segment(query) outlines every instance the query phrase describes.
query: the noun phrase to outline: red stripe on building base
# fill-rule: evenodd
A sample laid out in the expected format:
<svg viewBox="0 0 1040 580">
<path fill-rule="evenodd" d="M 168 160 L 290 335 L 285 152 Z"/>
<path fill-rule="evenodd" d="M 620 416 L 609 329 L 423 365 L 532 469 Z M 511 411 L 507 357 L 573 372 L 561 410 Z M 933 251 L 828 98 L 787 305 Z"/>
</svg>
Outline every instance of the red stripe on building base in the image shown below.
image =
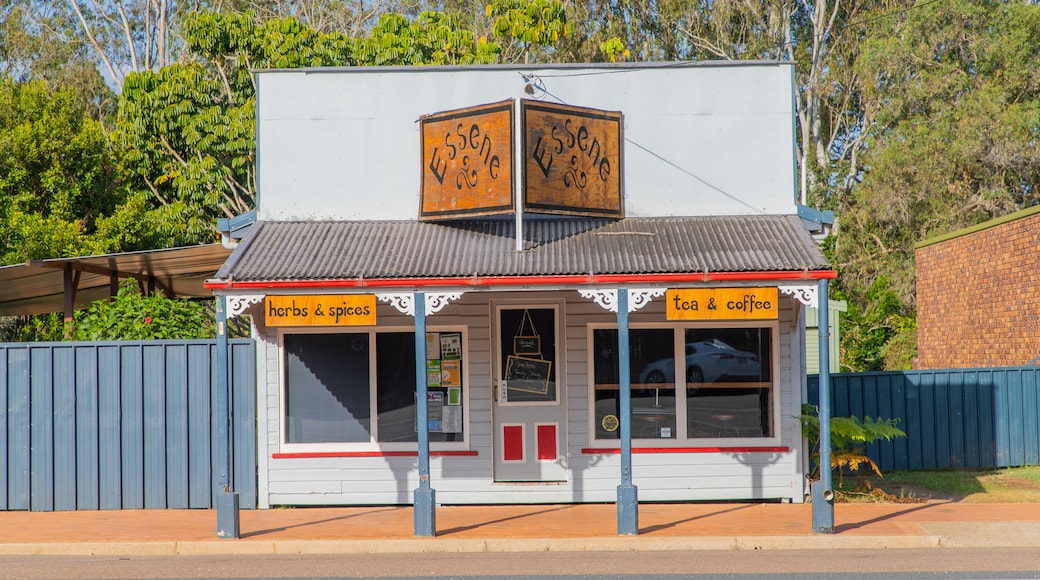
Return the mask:
<svg viewBox="0 0 1040 580">
<path fill-rule="evenodd" d="M 697 447 L 633 448 L 631 453 L 638 454 L 669 453 L 776 453 L 785 453 L 790 451 L 789 447 L 783 446 L 777 447 Z M 582 448 L 581 454 L 620 454 L 620 448 Z"/>
<path fill-rule="evenodd" d="M 272 459 L 328 458 L 351 457 L 418 457 L 418 451 L 357 451 L 355 452 L 309 452 L 287 453 L 275 453 L 271 455 Z M 478 451 L 431 451 L 430 456 L 478 456 Z"/>
</svg>

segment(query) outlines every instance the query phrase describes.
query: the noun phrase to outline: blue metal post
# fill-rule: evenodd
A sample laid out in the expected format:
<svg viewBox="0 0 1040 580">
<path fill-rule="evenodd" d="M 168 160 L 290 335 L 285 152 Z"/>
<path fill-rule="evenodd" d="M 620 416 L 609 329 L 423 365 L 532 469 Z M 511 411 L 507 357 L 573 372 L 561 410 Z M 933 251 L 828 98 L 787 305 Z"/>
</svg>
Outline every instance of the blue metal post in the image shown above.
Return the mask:
<svg viewBox="0 0 1040 580">
<path fill-rule="evenodd" d="M 414 297 L 415 341 L 416 359 L 415 363 L 416 379 L 419 487 L 414 492 L 414 535 L 432 537 L 436 534 L 435 515 L 435 491 L 431 488 L 430 473 L 429 430 L 426 346 L 425 297 L 423 292 L 415 292 Z"/>
<path fill-rule="evenodd" d="M 230 429 L 229 364 L 228 340 L 226 330 L 226 296 L 218 293 L 215 306 L 217 334 L 215 358 L 217 399 L 217 437 L 218 489 L 216 494 L 217 534 L 218 538 L 240 538 L 239 516 L 239 499 L 237 493 L 232 492 Z"/>
<path fill-rule="evenodd" d="M 617 290 L 618 324 L 619 388 L 620 407 L 621 483 L 617 489 L 618 535 L 638 535 L 638 508 L 637 487 L 632 484 L 631 445 L 631 392 L 628 296 L 627 289 L 622 288 Z"/>
<path fill-rule="evenodd" d="M 829 340 L 829 305 L 827 280 L 820 280 L 818 290 L 819 387 L 820 460 L 820 479 L 811 485 L 813 532 L 826 534 L 834 533 L 834 515 L 831 462 L 831 400 Z"/>
</svg>

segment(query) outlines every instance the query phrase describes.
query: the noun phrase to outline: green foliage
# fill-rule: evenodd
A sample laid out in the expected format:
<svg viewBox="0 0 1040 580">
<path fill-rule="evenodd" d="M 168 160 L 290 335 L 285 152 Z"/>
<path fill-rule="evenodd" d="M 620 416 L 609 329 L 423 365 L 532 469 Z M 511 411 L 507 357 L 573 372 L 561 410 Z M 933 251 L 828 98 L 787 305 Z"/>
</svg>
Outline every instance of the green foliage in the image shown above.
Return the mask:
<svg viewBox="0 0 1040 580">
<path fill-rule="evenodd" d="M 877 278 L 864 296 L 857 300 L 850 300 L 847 312 L 842 315 L 841 323 L 842 333 L 841 355 L 842 365 L 855 372 L 882 370 L 892 370 L 885 362 L 885 348 L 892 339 L 906 329 L 916 329 L 916 322 L 910 310 L 900 299 L 885 276 Z M 840 291 L 835 293 L 836 298 L 846 298 Z M 916 336 L 915 332 L 903 340 Z M 912 348 L 916 350 L 915 341 Z"/>
<path fill-rule="evenodd" d="M 148 71 L 127 76 L 120 99 L 120 109 L 115 138 L 127 177 L 150 191 L 155 202 L 175 217 L 178 224 L 178 242 L 185 244 L 209 242 L 213 240 L 215 221 L 219 217 L 230 217 L 249 210 L 253 206 L 252 163 L 255 136 L 254 119 L 255 104 L 250 85 L 248 97 L 240 91 L 228 93 L 224 84 L 210 75 L 200 63 L 173 64 L 156 72 Z"/>
<path fill-rule="evenodd" d="M 493 19 L 493 30 L 495 35 L 518 44 L 520 49 L 517 60 L 522 57 L 524 63 L 530 62 L 532 51 L 539 47 L 552 47 L 563 37 L 573 32 L 573 26 L 569 24 L 567 13 L 562 2 L 558 0 L 494 0 L 486 6 L 486 14 Z"/>
<path fill-rule="evenodd" d="M 86 310 L 76 312 L 68 339 L 81 341 L 112 340 L 193 339 L 211 338 L 215 336 L 215 324 L 204 304 L 197 301 L 166 298 L 157 294 L 146 296 L 140 293 L 132 280 L 121 285 L 117 296 L 111 300 L 95 302 Z"/>
<path fill-rule="evenodd" d="M 630 51 L 625 46 L 621 39 L 616 37 L 612 37 L 600 43 L 599 50 L 612 62 L 623 61 L 628 59 L 631 55 Z"/>
<path fill-rule="evenodd" d="M 20 82 L 42 81 L 51 90 L 71 90 L 79 106 L 100 121 L 114 112 L 115 95 L 105 82 L 96 66 L 96 55 L 91 52 L 87 44 L 73 41 L 78 29 L 58 10 L 51 10 L 44 1 L 16 2 L 12 0 L 0 0 L 0 73 L 6 72 L 13 80 Z"/>
<path fill-rule="evenodd" d="M 60 341 L 64 339 L 65 326 L 62 313 L 49 313 L 40 315 L 21 317 L 0 317 L 0 342 L 41 342 Z"/>
<path fill-rule="evenodd" d="M 917 340 L 917 322 L 916 317 L 899 317 L 897 321 L 897 328 L 896 332 L 885 345 L 882 349 L 882 354 L 884 361 L 884 368 L 891 370 L 908 370 L 913 369 L 916 362 L 918 353 Z"/>
<path fill-rule="evenodd" d="M 0 75 L 0 222 L 0 260 L 5 264 L 23 262 L 28 259 L 67 256 L 90 252 L 97 246 L 90 237 L 101 214 L 114 209 L 119 199 L 113 183 L 106 142 L 100 124 L 86 114 L 73 91 L 65 89 L 52 91 L 42 82 L 20 83 Z"/>
<path fill-rule="evenodd" d="M 839 281 L 850 302 L 849 332 L 842 337 L 851 370 L 903 368 L 913 360 L 915 290 L 914 243 L 1040 203 L 1040 150 L 1035 146 L 1040 133 L 1040 76 L 1036 63 L 1040 61 L 1040 5 L 991 1 L 954 0 L 923 5 L 875 22 L 870 35 L 863 39 L 855 66 L 858 106 L 872 123 L 863 127 L 865 142 L 862 157 L 864 170 L 855 189 L 841 196 L 837 209 L 840 227 L 834 260 L 841 270 Z"/>
<path fill-rule="evenodd" d="M 384 14 L 367 38 L 350 38 L 339 32 L 320 32 L 291 17 L 260 19 L 254 12 L 230 13 L 206 11 L 188 14 L 183 23 L 185 49 L 192 58 L 159 69 L 127 75 L 120 99 L 115 141 L 127 181 L 135 190 L 150 192 L 150 209 L 159 208 L 153 219 L 159 229 L 150 231 L 154 237 L 177 245 L 212 242 L 217 218 L 243 214 L 255 206 L 255 92 L 251 69 L 370 65 L 464 64 L 497 62 L 499 48 L 460 27 L 459 17 L 424 11 L 414 23 L 396 14 Z M 121 214 L 148 211 L 137 206 Z"/>
<path fill-rule="evenodd" d="M 882 439 L 890 441 L 894 438 L 905 437 L 905 433 L 897 427 L 898 419 L 886 419 L 866 417 L 862 419 L 854 417 L 832 417 L 830 423 L 831 449 L 831 468 L 839 469 L 839 474 L 843 477 L 845 470 L 856 471 L 865 465 L 879 476 L 882 475 L 875 462 L 864 454 L 865 446 Z M 810 479 L 819 479 L 820 443 L 820 424 L 818 410 L 814 405 L 802 404 L 802 414 L 797 417 L 801 421 L 803 435 L 809 443 L 813 466 Z"/>
<path fill-rule="evenodd" d="M 396 14 L 383 14 L 367 38 L 356 39 L 353 43 L 353 53 L 359 64 L 384 66 L 395 65 L 423 65 L 427 64 L 444 65 L 489 64 L 499 61 L 500 47 L 495 42 L 488 42 L 486 38 L 476 39 L 474 33 L 461 27 L 460 16 L 434 12 L 422 12 L 415 22 L 410 22 L 403 16 Z"/>
</svg>

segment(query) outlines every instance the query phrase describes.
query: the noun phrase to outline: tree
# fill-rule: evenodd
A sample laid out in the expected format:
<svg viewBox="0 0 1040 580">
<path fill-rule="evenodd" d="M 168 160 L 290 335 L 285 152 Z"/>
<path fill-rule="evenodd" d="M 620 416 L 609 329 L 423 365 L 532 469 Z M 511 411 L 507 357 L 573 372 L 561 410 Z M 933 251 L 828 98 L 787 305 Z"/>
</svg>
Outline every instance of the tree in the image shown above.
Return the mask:
<svg viewBox="0 0 1040 580">
<path fill-rule="evenodd" d="M 172 0 L 39 0 L 40 4 L 60 15 L 70 23 L 69 28 L 77 27 L 80 33 L 75 39 L 92 50 L 110 81 L 117 89 L 121 87 L 127 74 L 162 67 L 172 62 L 176 49 L 173 28 L 177 10 L 192 9 L 191 2 L 176 2 Z"/>
<path fill-rule="evenodd" d="M 285 68 L 360 65 L 470 64 L 497 61 L 498 45 L 478 39 L 453 16 L 425 11 L 413 22 L 392 14 L 382 16 L 367 38 L 350 38 L 338 32 L 320 32 L 291 17 L 261 20 L 253 13 L 198 12 L 188 15 L 183 24 L 185 52 L 191 60 L 128 75 L 120 99 L 115 142 L 129 183 L 148 194 L 166 222 L 178 224 L 176 243 L 196 243 L 213 240 L 216 219 L 243 214 L 255 205 L 254 149 L 255 145 L 255 91 L 251 70 L 258 68 Z"/>
<path fill-rule="evenodd" d="M 120 201 L 113 183 L 106 142 L 99 123 L 78 106 L 73 91 L 66 89 L 51 92 L 42 81 L 22 83 L 0 77 L 0 224 L 0 258 L 5 265 L 35 258 L 48 258 L 90 253 L 106 247 L 90 237 L 103 213 L 113 211 Z"/>
<path fill-rule="evenodd" d="M 493 19 L 493 30 L 495 35 L 512 41 L 512 45 L 508 46 L 504 59 L 509 62 L 515 62 L 521 59 L 525 64 L 529 63 L 535 50 L 550 47 L 572 31 L 564 5 L 558 0 L 493 0 L 487 7 L 487 15 Z"/>
<path fill-rule="evenodd" d="M 69 40 L 76 32 L 66 27 L 67 22 L 61 18 L 47 13 L 40 2 L 18 2 L 14 0 L 0 0 L 0 74 L 6 73 L 12 80 L 21 82 L 40 81 L 52 90 L 65 89 L 73 91 L 78 102 L 86 108 L 94 118 L 104 122 L 114 111 L 115 96 L 98 71 L 92 54 L 84 45 Z"/>
<path fill-rule="evenodd" d="M 1040 62 L 1040 6 L 1026 3 L 952 1 L 925 5 L 877 23 L 885 26 L 862 43 L 856 69 L 863 109 L 874 111 L 875 122 L 864 130 L 863 170 L 856 190 L 840 197 L 838 234 L 834 257 L 841 271 L 840 282 L 852 302 L 867 311 L 882 287 L 892 294 L 886 307 L 864 318 L 889 337 L 878 346 L 875 360 L 904 361 L 913 353 L 914 270 L 913 247 L 916 242 L 1040 203 L 1040 151 L 1035 147 L 1040 130 L 1040 76 L 1034 63 Z M 846 335 L 849 345 L 876 332 L 861 332 L 852 325 Z M 903 345 L 903 354 L 885 348 L 891 340 Z"/>
<path fill-rule="evenodd" d="M 378 66 L 399 65 L 447 64 L 456 65 L 495 63 L 499 60 L 500 48 L 495 42 L 488 42 L 486 38 L 476 39 L 474 33 L 462 27 L 460 16 L 436 12 L 422 12 L 414 23 L 397 14 L 383 14 L 367 38 L 354 39 L 352 53 L 359 64 Z"/>
</svg>

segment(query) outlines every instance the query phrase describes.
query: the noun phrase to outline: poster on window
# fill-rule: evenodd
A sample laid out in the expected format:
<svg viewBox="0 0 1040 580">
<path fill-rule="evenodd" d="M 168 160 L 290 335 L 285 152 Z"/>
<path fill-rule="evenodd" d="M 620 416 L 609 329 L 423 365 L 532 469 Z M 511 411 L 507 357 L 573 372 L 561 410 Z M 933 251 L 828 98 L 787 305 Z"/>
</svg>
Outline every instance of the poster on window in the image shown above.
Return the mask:
<svg viewBox="0 0 1040 580">
<path fill-rule="evenodd" d="M 426 371 L 427 379 L 427 387 L 441 387 L 442 368 L 440 360 L 427 360 L 427 373 Z"/>
<path fill-rule="evenodd" d="M 441 343 L 439 333 L 426 333 L 426 359 L 438 359 L 442 358 L 441 351 Z"/>
<path fill-rule="evenodd" d="M 441 377 L 440 375 L 440 386 L 447 387 L 461 387 L 461 361 L 457 360 L 444 360 L 440 362 Z"/>
<path fill-rule="evenodd" d="M 447 400 L 447 405 L 452 406 L 459 406 L 462 404 L 461 387 L 449 387 L 447 390 L 448 399 Z"/>
<path fill-rule="evenodd" d="M 462 433 L 462 408 L 459 406 L 446 406 L 442 408 L 442 419 L 441 426 L 444 433 Z"/>
<path fill-rule="evenodd" d="M 461 335 L 458 333 L 442 333 L 440 337 L 440 358 L 448 360 L 457 360 L 461 359 L 462 350 L 461 349 Z"/>
<path fill-rule="evenodd" d="M 443 432 L 444 404 L 444 393 L 440 391 L 431 391 L 427 393 L 427 400 L 428 432 Z M 419 431 L 418 430 L 416 421 L 415 432 Z"/>
</svg>

